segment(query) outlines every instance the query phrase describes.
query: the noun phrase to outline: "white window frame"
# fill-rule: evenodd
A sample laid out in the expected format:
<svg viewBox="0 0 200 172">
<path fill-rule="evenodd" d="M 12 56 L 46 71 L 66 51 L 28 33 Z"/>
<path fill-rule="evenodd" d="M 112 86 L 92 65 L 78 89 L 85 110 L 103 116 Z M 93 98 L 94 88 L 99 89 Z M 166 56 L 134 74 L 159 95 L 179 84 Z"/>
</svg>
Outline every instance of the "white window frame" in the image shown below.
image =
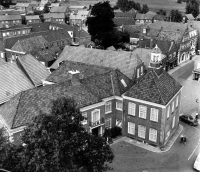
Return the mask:
<svg viewBox="0 0 200 172">
<path fill-rule="evenodd" d="M 7 36 L 6 33 L 3 33 L 3 37 L 6 37 Z"/>
<path fill-rule="evenodd" d="M 118 102 L 117 100 L 116 105 L 116 109 L 122 111 L 123 107 L 123 106 L 122 102 Z"/>
<path fill-rule="evenodd" d="M 91 122 L 95 122 L 100 120 L 100 109 L 95 109 L 95 110 L 91 112 L 91 119 L 92 117 Z M 98 119 L 99 120 L 94 121 L 94 115 L 97 111 L 99 116 Z"/>
<path fill-rule="evenodd" d="M 165 140 L 167 140 L 169 138 L 170 134 L 171 131 L 169 130 L 166 134 Z"/>
<path fill-rule="evenodd" d="M 106 118 L 105 121 L 105 128 L 111 128 L 112 126 L 112 118 Z M 108 124 L 108 125 L 107 126 L 107 124 Z"/>
<path fill-rule="evenodd" d="M 141 118 L 146 119 L 147 109 L 147 107 L 142 105 L 139 105 L 139 118 Z M 143 111 L 144 111 L 144 112 L 143 113 Z"/>
<path fill-rule="evenodd" d="M 159 113 L 158 109 L 155 108 L 151 108 L 150 119 L 150 121 L 158 122 L 158 111 Z"/>
<path fill-rule="evenodd" d="M 106 115 L 107 113 L 111 113 L 112 111 L 112 103 L 113 102 L 109 101 L 105 103 L 105 111 Z M 108 109 L 106 108 L 109 107 Z"/>
<path fill-rule="evenodd" d="M 87 123 L 87 116 L 87 112 L 83 112 L 82 115 L 84 118 L 86 118 L 86 119 L 84 119 L 82 122 L 81 120 L 82 125 L 88 124 Z"/>
<path fill-rule="evenodd" d="M 167 120 L 169 118 L 170 114 L 170 106 L 169 104 L 167 111 Z"/>
<path fill-rule="evenodd" d="M 152 128 L 149 128 L 149 140 L 155 142 L 157 142 L 157 130 Z"/>
<path fill-rule="evenodd" d="M 138 125 L 138 137 L 145 139 L 146 133 L 146 127 L 142 125 Z"/>
<path fill-rule="evenodd" d="M 143 71 L 143 66 L 141 66 L 141 75 L 143 75 L 143 73 L 144 69 Z"/>
<path fill-rule="evenodd" d="M 136 104 L 131 102 L 129 102 L 128 105 L 128 114 L 134 116 L 135 116 Z"/>
<path fill-rule="evenodd" d="M 176 127 L 175 126 L 175 117 L 174 115 L 172 122 L 172 128 Z"/>
<path fill-rule="evenodd" d="M 178 107 L 179 101 L 179 95 L 177 95 L 176 100 L 176 107 Z"/>
<path fill-rule="evenodd" d="M 140 74 L 139 72 L 140 70 L 138 67 L 137 72 L 137 78 L 139 78 Z"/>
<path fill-rule="evenodd" d="M 170 113 L 174 112 L 174 100 L 172 103 L 172 112 Z"/>
<path fill-rule="evenodd" d="M 128 134 L 135 135 L 135 123 L 129 122 L 128 123 Z"/>
</svg>

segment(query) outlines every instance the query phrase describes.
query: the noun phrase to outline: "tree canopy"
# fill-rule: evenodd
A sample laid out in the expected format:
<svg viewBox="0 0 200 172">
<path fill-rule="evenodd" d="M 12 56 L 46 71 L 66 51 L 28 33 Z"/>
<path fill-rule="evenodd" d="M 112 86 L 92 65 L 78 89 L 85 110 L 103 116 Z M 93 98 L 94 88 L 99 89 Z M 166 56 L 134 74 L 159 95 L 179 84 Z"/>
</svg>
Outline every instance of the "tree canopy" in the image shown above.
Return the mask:
<svg viewBox="0 0 200 172">
<path fill-rule="evenodd" d="M 186 14 L 190 14 L 190 13 L 195 17 L 197 17 L 199 14 L 199 2 L 196 0 L 188 0 L 186 4 Z"/>
<path fill-rule="evenodd" d="M 13 150 L 7 152 L 15 157 L 12 158 L 16 161 L 14 168 L 12 165 L 12 171 L 19 172 L 53 172 L 57 171 L 62 172 L 68 171 L 77 172 L 100 172 L 109 167 L 105 164 L 112 162 L 114 156 L 110 147 L 102 137 L 92 135 L 85 130 L 82 125 L 81 122 L 84 118 L 73 100 L 64 98 L 62 98 L 53 102 L 51 113 L 50 115 L 44 114 L 42 113 L 34 118 L 32 122 L 26 128 L 22 137 L 22 142 L 26 145 L 24 146 L 14 147 L 10 146 Z M 10 170 L 8 165 L 4 165 L 3 167 Z M 2 165 L 5 161 L 5 160 L 0 162 Z M 2 154 L 6 157 L 7 157 L 7 154 Z"/>
<path fill-rule="evenodd" d="M 181 12 L 177 10 L 171 10 L 170 15 L 170 21 L 173 22 L 182 22 L 182 18 L 183 20 Z"/>
<path fill-rule="evenodd" d="M 104 1 L 106 2 L 100 2 L 96 4 L 92 7 L 91 14 L 92 17 L 88 17 L 86 23 L 86 24 L 88 27 L 88 31 L 91 36 L 91 40 L 98 46 L 103 46 L 105 49 L 110 46 L 114 46 L 122 42 L 119 41 L 125 41 L 129 42 L 129 36 L 115 29 L 115 25 L 113 21 L 114 15 L 114 11 L 111 7 L 108 1 Z"/>
</svg>

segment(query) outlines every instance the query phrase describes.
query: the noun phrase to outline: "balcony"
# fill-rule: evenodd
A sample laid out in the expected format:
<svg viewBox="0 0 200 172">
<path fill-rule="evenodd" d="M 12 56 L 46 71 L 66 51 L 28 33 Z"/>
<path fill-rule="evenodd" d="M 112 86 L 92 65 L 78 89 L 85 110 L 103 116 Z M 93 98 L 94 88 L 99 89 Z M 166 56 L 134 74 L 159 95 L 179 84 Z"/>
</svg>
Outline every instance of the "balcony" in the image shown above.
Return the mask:
<svg viewBox="0 0 200 172">
<path fill-rule="evenodd" d="M 105 123 L 104 120 L 105 122 L 104 118 L 100 118 L 99 120 L 93 122 L 89 122 L 89 126 L 91 127 L 95 127 L 101 125 Z"/>
</svg>

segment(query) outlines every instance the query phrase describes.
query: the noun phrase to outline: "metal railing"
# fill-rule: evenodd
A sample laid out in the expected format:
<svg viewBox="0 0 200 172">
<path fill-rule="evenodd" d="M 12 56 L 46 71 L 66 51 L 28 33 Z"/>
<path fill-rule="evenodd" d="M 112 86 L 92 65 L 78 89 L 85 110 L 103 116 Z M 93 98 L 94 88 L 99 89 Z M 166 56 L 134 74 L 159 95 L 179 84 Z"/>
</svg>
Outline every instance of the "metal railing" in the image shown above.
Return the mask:
<svg viewBox="0 0 200 172">
<path fill-rule="evenodd" d="M 92 127 L 94 127 L 105 123 L 105 122 L 104 118 L 100 118 L 99 120 L 91 122 L 89 122 L 89 126 Z"/>
</svg>

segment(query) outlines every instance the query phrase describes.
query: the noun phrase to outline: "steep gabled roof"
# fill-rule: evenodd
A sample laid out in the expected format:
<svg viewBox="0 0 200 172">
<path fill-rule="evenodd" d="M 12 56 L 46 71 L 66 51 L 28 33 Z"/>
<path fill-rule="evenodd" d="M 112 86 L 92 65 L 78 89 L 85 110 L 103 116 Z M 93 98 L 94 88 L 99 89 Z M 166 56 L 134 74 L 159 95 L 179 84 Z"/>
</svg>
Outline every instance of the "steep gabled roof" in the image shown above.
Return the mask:
<svg viewBox="0 0 200 172">
<path fill-rule="evenodd" d="M 5 63 L 7 64 L 0 65 L 0 74 L 1 72 L 0 79 L 1 86 L 0 93 L 0 104 L 1 104 L 7 101 L 14 96 L 20 92 L 24 90 L 30 89 L 34 87 L 32 83 L 20 68 L 16 63 Z"/>
<path fill-rule="evenodd" d="M 53 6 L 50 11 L 52 13 L 61 13 L 70 12 L 70 9 L 66 6 Z"/>
<path fill-rule="evenodd" d="M 86 78 L 79 80 L 81 81 L 74 86 L 70 80 L 62 82 L 58 84 L 49 85 L 28 90 L 24 91 L 16 96 L 11 100 L 0 107 L 0 113 L 10 128 L 14 128 L 26 125 L 27 123 L 31 121 L 33 117 L 39 114 L 40 112 L 48 114 L 51 113 L 52 101 L 62 97 L 73 98 L 77 104 L 79 108 L 94 104 L 99 102 L 103 99 L 111 96 L 120 95 L 129 89 L 133 82 L 125 76 L 118 70 L 112 70 L 105 73 L 99 75 Z M 8 111 L 5 110 L 10 107 L 11 105 L 13 107 Z"/>
<path fill-rule="evenodd" d="M 181 88 L 182 86 L 171 76 L 166 72 L 164 70 L 163 72 L 159 77 L 154 70 L 151 70 L 137 83 L 130 88 L 124 95 L 130 97 L 146 101 L 163 105 L 166 105 L 176 94 Z"/>
<path fill-rule="evenodd" d="M 35 86 L 43 85 L 42 84 L 42 80 L 46 79 L 50 74 L 50 73 L 43 64 L 42 64 L 30 54 L 25 54 L 27 55 L 22 55 L 18 57 L 17 61 L 20 65 L 24 71 L 28 76 Z"/>
<path fill-rule="evenodd" d="M 52 18 L 57 19 L 64 19 L 65 18 L 65 14 L 63 13 L 44 13 L 43 15 L 44 19 L 48 19 Z"/>
<path fill-rule="evenodd" d="M 58 68 L 58 64 L 63 61 L 68 60 L 79 62 L 82 62 L 90 64 L 96 64 L 107 67 L 116 68 L 117 68 L 128 77 L 132 80 L 134 73 L 135 75 L 135 68 L 142 63 L 138 55 L 133 52 L 120 51 L 102 50 L 96 49 L 92 49 L 81 47 L 71 47 L 66 45 L 63 51 L 59 57 L 54 63 L 54 64 L 50 67 L 54 69 Z"/>
<path fill-rule="evenodd" d="M 195 19 L 192 14 L 185 14 L 185 16 L 186 16 L 188 20 L 195 20 Z"/>
</svg>

